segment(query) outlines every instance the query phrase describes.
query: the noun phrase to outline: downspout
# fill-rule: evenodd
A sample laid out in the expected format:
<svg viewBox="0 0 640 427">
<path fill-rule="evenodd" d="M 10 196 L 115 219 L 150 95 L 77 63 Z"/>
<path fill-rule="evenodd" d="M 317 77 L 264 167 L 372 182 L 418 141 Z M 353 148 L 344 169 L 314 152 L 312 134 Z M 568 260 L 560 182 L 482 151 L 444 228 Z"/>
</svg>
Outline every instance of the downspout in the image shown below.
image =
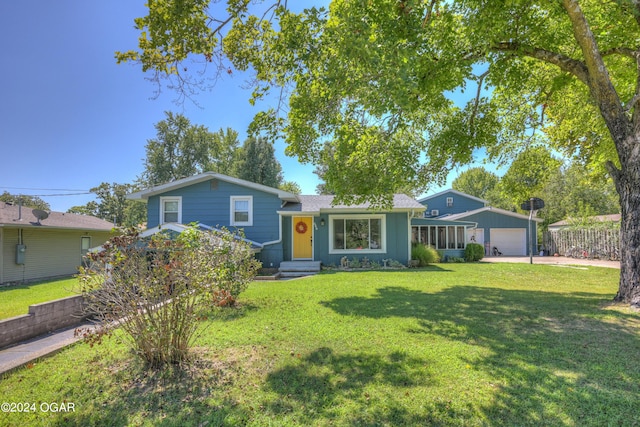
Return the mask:
<svg viewBox="0 0 640 427">
<path fill-rule="evenodd" d="M 4 234 L 4 229 L 0 224 L 0 284 L 4 284 L 4 238 L 3 240 Z"/>
<path fill-rule="evenodd" d="M 408 226 L 408 256 L 407 265 L 409 265 L 410 267 L 411 261 L 411 254 L 412 244 L 411 240 L 412 234 L 412 229 L 411 218 L 413 217 L 414 211 L 412 210 L 409 212 L 407 212 Z"/>
</svg>

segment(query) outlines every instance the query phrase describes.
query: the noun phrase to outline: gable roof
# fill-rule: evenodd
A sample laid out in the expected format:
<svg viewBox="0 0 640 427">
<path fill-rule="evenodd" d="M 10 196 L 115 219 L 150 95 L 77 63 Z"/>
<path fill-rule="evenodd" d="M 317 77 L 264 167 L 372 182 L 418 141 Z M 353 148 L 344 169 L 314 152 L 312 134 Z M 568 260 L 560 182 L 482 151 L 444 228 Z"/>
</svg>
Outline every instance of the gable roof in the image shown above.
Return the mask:
<svg viewBox="0 0 640 427">
<path fill-rule="evenodd" d="M 140 233 L 140 237 L 144 238 L 162 232 L 168 232 L 171 234 L 179 234 L 191 228 L 190 226 L 176 223 L 167 223 L 145 230 Z M 260 252 L 264 245 L 249 239 L 247 239 L 238 235 L 233 235 L 234 239 L 248 243 L 254 253 Z M 216 233 L 229 233 L 229 231 L 222 230 L 218 228 L 199 223 L 196 227 L 202 231 L 208 231 Z"/>
<path fill-rule="evenodd" d="M 333 202 L 336 196 L 330 195 L 298 195 L 299 203 L 292 203 L 285 206 L 278 212 L 283 213 L 319 213 L 329 211 L 333 212 L 340 211 L 344 212 L 377 210 L 372 207 L 371 203 L 366 203 L 350 205 L 338 204 L 334 205 Z M 425 207 L 412 198 L 404 194 L 394 194 L 392 202 L 392 211 L 424 211 Z"/>
<path fill-rule="evenodd" d="M 453 189 L 448 189 L 432 195 L 424 197 L 418 200 L 419 203 L 422 203 L 434 198 L 439 197 L 446 194 L 453 194 L 461 196 L 473 200 L 480 202 L 486 205 L 489 203 L 488 201 Z"/>
<path fill-rule="evenodd" d="M 482 208 L 457 214 L 447 215 L 443 217 L 439 217 L 439 219 L 457 220 L 461 219 L 487 211 L 496 213 L 502 215 L 509 216 L 521 219 L 527 220 L 530 218 L 526 215 L 520 214 L 515 212 L 488 206 Z M 532 218 L 533 221 L 538 222 L 543 222 L 543 219 L 539 218 Z"/>
<path fill-rule="evenodd" d="M 21 207 L 3 202 L 0 202 L 0 227 L 36 227 L 46 229 L 72 229 L 87 230 L 110 231 L 113 227 L 113 223 L 91 216 L 51 211 L 47 218 L 39 221 L 33 214 L 31 208 Z"/>
<path fill-rule="evenodd" d="M 206 172 L 201 174 L 181 179 L 152 187 L 147 189 L 132 193 L 127 196 L 128 199 L 136 200 L 147 199 L 152 196 L 164 193 L 173 190 L 214 179 L 242 186 L 267 193 L 277 195 L 281 200 L 293 202 L 297 202 L 298 198 L 295 194 L 260 184 L 229 176 L 214 172 Z"/>
</svg>

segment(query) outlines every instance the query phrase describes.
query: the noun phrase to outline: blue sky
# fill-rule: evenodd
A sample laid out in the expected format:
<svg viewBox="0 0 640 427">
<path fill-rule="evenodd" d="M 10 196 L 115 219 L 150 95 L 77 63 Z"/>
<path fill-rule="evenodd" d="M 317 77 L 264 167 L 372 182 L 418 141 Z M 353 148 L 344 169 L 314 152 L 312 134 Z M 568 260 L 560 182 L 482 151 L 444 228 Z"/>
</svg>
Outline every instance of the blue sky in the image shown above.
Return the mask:
<svg viewBox="0 0 640 427">
<path fill-rule="evenodd" d="M 65 211 L 72 206 L 84 204 L 95 198 L 92 194 L 57 196 L 52 194 L 84 193 L 103 182 L 131 183 L 142 173 L 146 141 L 156 136 L 154 125 L 165 118 L 164 110 L 184 114 L 193 124 L 204 125 L 212 131 L 229 127 L 239 132 L 241 142 L 245 140 L 247 127 L 255 113 L 268 106 L 260 103 L 253 108 L 248 102 L 249 92 L 241 88 L 245 79 L 236 72 L 219 82 L 212 92 L 204 92 L 196 97 L 199 107 L 188 101 L 179 105 L 174 102 L 176 94 L 166 88 L 158 98 L 153 99 L 155 86 L 146 80 L 139 67 L 131 64 L 115 64 L 114 51 L 135 49 L 138 35 L 133 26 L 133 18 L 145 15 L 144 1 L 122 0 L 97 1 L 75 0 L 22 0 L 0 2 L 0 47 L 3 59 L 0 74 L 3 90 L 0 99 L 0 193 L 37 195 L 49 203 L 54 211 Z M 284 156 L 284 143 L 276 142 L 276 155 L 283 167 L 284 179 L 297 182 L 305 194 L 313 194 L 318 181 L 311 165 L 301 165 L 296 159 Z M 443 189 L 431 188 L 430 194 Z"/>
</svg>

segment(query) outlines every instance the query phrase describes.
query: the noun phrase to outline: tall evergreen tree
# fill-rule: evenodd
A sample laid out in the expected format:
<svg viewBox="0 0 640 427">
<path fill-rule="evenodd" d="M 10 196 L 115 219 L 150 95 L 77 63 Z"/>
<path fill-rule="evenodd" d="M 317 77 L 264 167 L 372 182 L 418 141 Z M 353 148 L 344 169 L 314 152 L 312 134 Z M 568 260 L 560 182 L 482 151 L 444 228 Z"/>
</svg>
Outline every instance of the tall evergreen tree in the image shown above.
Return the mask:
<svg viewBox="0 0 640 427">
<path fill-rule="evenodd" d="M 262 137 L 257 138 L 248 138 L 245 142 L 242 149 L 237 169 L 239 178 L 272 187 L 278 188 L 283 181 L 282 174 L 282 168 L 275 156 L 275 150 L 272 144 Z"/>
</svg>

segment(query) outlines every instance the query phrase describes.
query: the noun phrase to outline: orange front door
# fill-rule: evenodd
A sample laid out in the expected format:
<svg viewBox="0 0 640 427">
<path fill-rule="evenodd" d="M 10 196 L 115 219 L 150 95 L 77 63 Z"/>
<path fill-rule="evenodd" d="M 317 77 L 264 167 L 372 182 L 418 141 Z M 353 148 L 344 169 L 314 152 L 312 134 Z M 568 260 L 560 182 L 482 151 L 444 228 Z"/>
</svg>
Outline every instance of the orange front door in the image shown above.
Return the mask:
<svg viewBox="0 0 640 427">
<path fill-rule="evenodd" d="M 293 259 L 313 259 L 313 217 L 293 217 L 292 223 L 293 225 Z"/>
</svg>

